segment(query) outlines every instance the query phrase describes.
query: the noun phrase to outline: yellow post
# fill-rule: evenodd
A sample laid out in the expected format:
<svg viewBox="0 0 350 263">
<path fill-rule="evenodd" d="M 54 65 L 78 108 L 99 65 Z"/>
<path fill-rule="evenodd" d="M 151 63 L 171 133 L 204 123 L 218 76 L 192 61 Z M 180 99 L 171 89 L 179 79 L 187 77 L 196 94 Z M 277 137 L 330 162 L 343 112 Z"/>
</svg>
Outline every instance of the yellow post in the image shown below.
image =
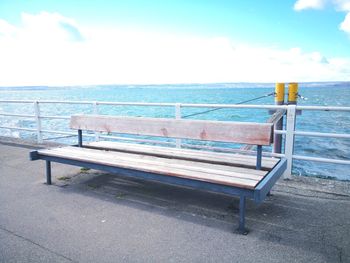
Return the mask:
<svg viewBox="0 0 350 263">
<path fill-rule="evenodd" d="M 297 103 L 298 91 L 298 83 L 289 83 L 288 88 L 288 104 L 295 104 Z"/>
<path fill-rule="evenodd" d="M 282 105 L 284 102 L 284 98 L 285 84 L 283 83 L 276 83 L 275 88 L 275 104 L 278 105 Z"/>
<path fill-rule="evenodd" d="M 285 84 L 283 83 L 276 83 L 275 86 L 275 104 L 278 105 L 283 105 L 284 103 Z M 281 153 L 282 147 L 282 135 L 280 134 L 275 134 L 274 137 L 274 153 Z M 283 117 L 275 123 L 275 127 L 273 127 L 277 130 L 282 130 L 283 128 Z"/>
</svg>

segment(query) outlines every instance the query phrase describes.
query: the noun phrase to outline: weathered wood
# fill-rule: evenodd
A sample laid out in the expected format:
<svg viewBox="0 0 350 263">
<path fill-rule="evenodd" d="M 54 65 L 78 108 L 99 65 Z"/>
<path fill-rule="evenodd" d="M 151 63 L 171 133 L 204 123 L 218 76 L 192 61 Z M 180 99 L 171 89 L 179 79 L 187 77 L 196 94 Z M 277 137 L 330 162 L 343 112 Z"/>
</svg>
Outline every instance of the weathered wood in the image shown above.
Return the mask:
<svg viewBox="0 0 350 263">
<path fill-rule="evenodd" d="M 123 152 L 136 153 L 141 153 L 145 155 L 149 155 L 161 157 L 171 158 L 179 160 L 185 160 L 198 161 L 205 162 L 211 164 L 219 164 L 228 166 L 243 167 L 255 169 L 256 163 L 256 156 L 243 155 L 239 154 L 222 153 L 187 149 L 183 149 L 137 144 L 106 141 L 101 141 L 97 142 L 92 142 L 85 145 L 85 147 L 93 148 L 98 149 L 106 149 Z M 279 159 L 267 157 L 263 157 L 262 160 L 262 166 L 263 170 L 271 170 L 277 163 Z"/>
<path fill-rule="evenodd" d="M 142 171 L 156 173 L 165 175 L 174 176 L 208 182 L 217 183 L 225 185 L 236 186 L 248 189 L 253 189 L 262 180 L 264 176 L 244 173 L 240 174 L 236 172 L 230 172 L 224 169 L 217 170 L 218 166 L 215 167 L 215 169 L 206 167 L 201 167 L 201 163 L 194 166 L 192 162 L 183 161 L 179 164 L 173 161 L 155 157 L 151 158 L 150 156 L 140 157 L 140 155 L 120 153 L 75 147 L 64 147 L 58 148 L 37 151 L 41 154 L 48 156 L 52 156 L 75 160 L 84 161 L 130 169 L 134 169 Z"/>
<path fill-rule="evenodd" d="M 189 161 L 164 158 L 157 157 L 146 155 L 125 153 L 109 151 L 105 151 L 72 147 L 64 147 L 62 148 L 53 149 L 57 152 L 63 152 L 68 154 L 73 153 L 83 155 L 87 152 L 88 154 L 93 153 L 97 156 L 108 158 L 113 158 L 113 160 L 132 162 L 136 164 L 161 165 L 167 165 L 171 168 L 179 168 L 194 171 L 199 171 L 211 174 L 215 174 L 232 177 L 237 177 L 246 179 L 259 180 L 268 173 L 265 171 L 250 169 L 233 167 L 221 165 L 213 165 L 206 163 Z"/>
<path fill-rule="evenodd" d="M 216 141 L 261 145 L 271 145 L 273 138 L 273 124 L 269 123 L 230 122 L 216 121 L 190 120 L 184 120 L 157 118 L 127 117 L 92 115 L 74 115 L 71 117 L 70 128 L 77 129 L 104 132 L 112 132 L 139 135 L 143 135 L 164 137 Z"/>
<path fill-rule="evenodd" d="M 279 109 L 265 122 L 269 123 L 273 123 L 274 125 L 285 115 L 286 111 L 285 109 Z M 245 145 L 240 148 L 242 150 L 246 150 L 246 151 L 250 150 L 255 146 L 253 145 Z"/>
</svg>

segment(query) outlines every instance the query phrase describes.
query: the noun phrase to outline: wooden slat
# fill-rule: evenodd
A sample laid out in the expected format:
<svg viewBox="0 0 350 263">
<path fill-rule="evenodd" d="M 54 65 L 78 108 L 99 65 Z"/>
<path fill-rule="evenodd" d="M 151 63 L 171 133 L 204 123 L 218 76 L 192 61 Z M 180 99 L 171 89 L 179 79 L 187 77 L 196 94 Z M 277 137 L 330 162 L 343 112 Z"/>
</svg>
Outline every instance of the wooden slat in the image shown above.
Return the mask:
<svg viewBox="0 0 350 263">
<path fill-rule="evenodd" d="M 58 148 L 46 150 L 40 150 L 39 153 L 44 155 L 60 157 L 76 160 L 93 162 L 93 163 L 109 165 L 123 168 L 134 169 L 143 171 L 175 176 L 216 183 L 241 187 L 244 188 L 253 189 L 263 177 L 258 175 L 250 175 L 251 178 L 244 178 L 245 174 L 231 173 L 225 170 L 218 170 L 197 166 L 193 167 L 190 163 L 186 165 L 183 163 L 179 164 L 168 162 L 164 162 L 164 158 L 158 158 L 150 159 L 150 156 L 141 157 L 138 155 L 134 155 L 134 158 L 130 158 L 130 154 L 111 152 L 74 147 L 65 147 L 61 148 Z"/>
<path fill-rule="evenodd" d="M 99 141 L 97 142 L 92 142 L 85 144 L 85 146 L 92 147 L 99 147 L 108 149 L 125 150 L 129 149 L 142 152 L 150 152 L 167 154 L 168 153 L 180 155 L 185 154 L 191 154 L 201 156 L 214 156 L 218 158 L 222 158 L 239 159 L 244 161 L 251 160 L 255 163 L 256 159 L 256 156 L 248 155 L 233 153 L 226 153 L 218 152 L 203 150 L 197 150 L 182 148 L 174 148 L 158 146 L 141 144 L 110 141 Z M 275 165 L 278 161 L 278 159 L 269 157 L 263 157 L 263 160 L 268 163 Z"/>
<path fill-rule="evenodd" d="M 212 174 L 218 174 L 233 177 L 238 177 L 248 179 L 259 180 L 268 173 L 266 171 L 262 171 L 251 169 L 236 167 L 222 165 L 203 163 L 203 162 L 183 160 L 176 159 L 172 159 L 161 157 L 150 156 L 150 155 L 124 153 L 118 152 L 110 152 L 110 154 L 119 159 L 133 160 L 137 159 L 137 163 L 143 162 L 152 165 L 154 162 L 164 164 L 170 167 L 183 168 L 189 170 L 206 172 Z"/>
<path fill-rule="evenodd" d="M 225 176 L 236 177 L 246 179 L 259 180 L 263 178 L 267 173 L 266 171 L 261 171 L 257 170 L 240 168 L 220 165 L 213 165 L 205 163 L 181 160 L 162 158 L 146 155 L 115 152 L 105 151 L 98 151 L 89 149 L 85 149 L 74 147 L 65 147 L 63 148 L 57 148 L 56 151 L 65 151 L 63 152 L 72 151 L 77 152 L 81 154 L 85 154 L 85 152 L 91 153 L 91 152 L 102 157 L 105 156 L 109 158 L 114 158 L 114 160 L 131 162 L 135 162 L 138 164 L 159 165 L 166 165 L 170 169 L 175 168 L 179 168 L 194 171 L 199 171 L 211 174 L 215 174 Z"/>
<path fill-rule="evenodd" d="M 121 151 L 133 153 L 141 153 L 156 156 L 163 157 L 186 160 L 198 161 L 207 162 L 213 164 L 231 165 L 242 167 L 255 168 L 256 164 L 256 157 L 247 155 L 235 154 L 222 153 L 203 151 L 186 149 L 182 149 L 165 147 L 145 145 L 128 143 L 112 142 L 108 141 L 101 141 L 97 142 L 92 142 L 85 145 L 87 147 L 99 149 L 108 149 L 117 151 Z M 276 165 L 279 160 L 275 158 L 264 157 L 262 160 L 262 166 L 264 170 L 270 170 Z"/>
<path fill-rule="evenodd" d="M 87 115 L 74 115 L 71 117 L 70 128 L 103 132 L 112 132 L 139 135 L 158 136 L 162 137 L 181 138 L 201 140 L 217 141 L 261 145 L 270 145 L 273 138 L 273 124 L 269 123 L 230 122 L 216 121 L 190 120 L 183 120 L 159 118 L 126 117 L 118 116 Z"/>
</svg>

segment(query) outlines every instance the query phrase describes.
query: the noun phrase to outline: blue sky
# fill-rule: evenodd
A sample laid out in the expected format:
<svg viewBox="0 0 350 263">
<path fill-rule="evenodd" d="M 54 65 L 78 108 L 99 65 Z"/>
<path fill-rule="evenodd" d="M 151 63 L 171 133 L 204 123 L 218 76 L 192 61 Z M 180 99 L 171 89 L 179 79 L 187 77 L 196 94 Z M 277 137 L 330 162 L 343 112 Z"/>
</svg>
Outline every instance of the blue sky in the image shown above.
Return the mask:
<svg viewBox="0 0 350 263">
<path fill-rule="evenodd" d="M 100 82 L 204 82 L 249 81 L 249 75 L 252 81 L 272 81 L 276 78 L 271 73 L 268 79 L 258 73 L 258 66 L 250 72 L 248 63 L 259 63 L 262 67 L 266 62 L 272 71 L 287 65 L 281 74 L 282 81 L 287 78 L 290 70 L 290 78 L 309 81 L 314 80 L 346 80 L 350 61 L 350 0 L 265 0 L 237 1 L 211 0 L 143 1 L 139 0 L 117 1 L 51 1 L 47 0 L 37 1 L 0 0 L 0 46 L 2 36 L 20 45 L 25 45 L 25 41 L 36 39 L 41 43 L 44 36 L 48 37 L 51 30 L 37 24 L 52 25 L 52 30 L 58 33 L 52 37 L 58 41 L 57 34 L 66 41 L 65 50 L 57 45 L 57 50 L 62 53 L 75 54 L 72 40 L 86 41 L 85 49 L 97 53 L 102 49 L 110 48 L 111 58 L 100 59 L 96 54 L 92 55 L 91 62 L 112 65 L 112 60 L 119 60 L 121 52 L 114 50 L 112 46 L 103 47 L 102 42 L 117 43 L 117 48 L 124 50 L 127 55 L 123 57 L 124 65 L 130 59 L 144 66 L 151 65 L 152 57 L 140 55 L 138 60 L 133 54 L 153 53 L 157 58 L 168 52 L 192 54 L 198 44 L 202 48 L 201 53 L 209 56 L 205 61 L 211 64 L 216 63 L 222 64 L 222 70 L 225 74 L 216 71 L 213 78 L 200 78 L 201 72 L 208 75 L 213 68 L 199 66 L 194 62 L 200 60 L 200 54 L 187 56 L 192 67 L 200 67 L 193 73 L 193 81 L 183 72 L 176 77 L 162 78 L 140 76 L 140 80 L 131 79 L 131 75 L 140 74 L 141 66 L 131 73 L 131 67 L 125 72 L 129 77 L 119 79 L 102 73 L 101 78 L 91 79 L 89 83 Z M 310 61 L 309 70 L 319 70 L 320 78 L 315 75 L 309 76 L 297 69 L 299 63 L 306 64 L 305 60 Z M 231 73 L 239 67 L 237 60 L 245 60 L 242 66 L 245 70 L 241 80 L 237 75 L 230 78 L 230 71 L 226 68 L 232 66 Z M 169 57 L 169 70 L 179 70 L 181 63 L 173 57 Z M 158 66 L 154 64 L 153 71 L 159 70 L 159 63 L 167 64 L 166 60 L 156 59 Z M 64 76 L 68 83 L 79 83 L 84 81 Z M 86 53 L 69 57 L 77 60 L 89 55 Z M 55 24 L 71 38 L 66 38 L 58 32 Z M 31 58 L 25 55 L 23 59 L 27 67 Z M 142 43 L 145 39 L 149 48 L 141 47 Z M 49 63 L 48 58 L 39 58 L 41 62 Z M 11 83 L 10 79 L 2 82 L 0 78 L 0 84 Z M 60 59 L 52 56 L 52 63 Z M 27 51 L 43 52 L 29 48 Z M 85 72 L 77 72 L 79 76 L 83 76 Z M 87 72 L 93 72 L 94 68 L 89 68 Z M 30 83 L 41 82 L 30 79 Z M 59 66 L 51 69 L 57 71 Z M 78 66 L 79 61 L 72 63 Z M 179 68 L 172 66 L 177 63 Z M 59 78 L 55 76 L 52 82 Z M 35 49 L 35 42 L 31 47 Z M 277 61 L 280 54 L 281 60 Z M 231 61 L 226 59 L 231 56 Z M 123 65 L 118 65 L 119 70 Z"/>
</svg>

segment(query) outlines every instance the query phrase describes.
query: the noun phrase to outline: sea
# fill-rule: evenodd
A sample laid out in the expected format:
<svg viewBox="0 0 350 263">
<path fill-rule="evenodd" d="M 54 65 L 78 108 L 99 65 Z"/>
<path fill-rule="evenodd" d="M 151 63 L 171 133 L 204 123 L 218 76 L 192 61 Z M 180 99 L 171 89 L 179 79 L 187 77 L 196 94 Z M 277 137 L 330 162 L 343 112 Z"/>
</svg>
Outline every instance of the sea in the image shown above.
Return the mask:
<svg viewBox="0 0 350 263">
<path fill-rule="evenodd" d="M 274 88 L 274 83 L 219 83 L 217 84 L 140 85 L 107 85 L 51 87 L 42 86 L 24 87 L 0 87 L 0 101 L 7 100 L 48 100 L 73 101 L 143 102 L 158 103 L 194 103 L 217 104 L 274 104 L 273 92 Z M 350 106 L 350 82 L 338 82 L 316 83 L 300 83 L 298 105 L 331 106 Z M 336 133 L 350 133 L 350 112 L 332 111 L 302 111 L 296 120 L 296 130 Z M 296 136 L 294 154 L 307 156 L 350 160 L 350 139 L 342 139 L 315 137 Z M 182 108 L 182 116 L 192 119 L 265 122 L 270 116 L 269 110 L 253 109 L 220 109 L 208 112 L 209 108 Z M 309 161 L 294 160 L 293 165 L 293 174 L 341 180 L 350 180 L 350 165 L 332 164 Z M 175 114 L 174 107 L 165 107 L 121 106 L 99 105 L 99 114 L 105 114 L 129 116 L 166 117 L 173 118 Z M 91 105 L 71 104 L 59 104 L 45 103 L 40 105 L 41 115 L 59 115 L 68 116 L 79 113 L 93 113 Z M 0 102 L 0 112 L 7 112 L 34 115 L 33 104 L 19 103 L 8 103 Z M 31 118 L 4 117 L 0 115 L 0 126 L 15 126 L 31 128 L 35 128 L 37 123 Z M 53 130 L 68 130 L 68 120 L 50 119 L 42 119 L 42 129 Z M 4 129 L 0 129 L 0 136 L 8 136 L 26 139 L 35 140 L 36 134 L 32 132 Z M 52 140 L 64 143 L 71 143 L 75 138 L 43 133 L 44 140 Z M 208 146 L 223 146 L 218 143 L 210 142 L 205 142 Z M 224 143 L 224 147 L 239 147 L 236 145 L 230 146 Z M 202 143 L 190 141 L 188 143 Z"/>
</svg>

